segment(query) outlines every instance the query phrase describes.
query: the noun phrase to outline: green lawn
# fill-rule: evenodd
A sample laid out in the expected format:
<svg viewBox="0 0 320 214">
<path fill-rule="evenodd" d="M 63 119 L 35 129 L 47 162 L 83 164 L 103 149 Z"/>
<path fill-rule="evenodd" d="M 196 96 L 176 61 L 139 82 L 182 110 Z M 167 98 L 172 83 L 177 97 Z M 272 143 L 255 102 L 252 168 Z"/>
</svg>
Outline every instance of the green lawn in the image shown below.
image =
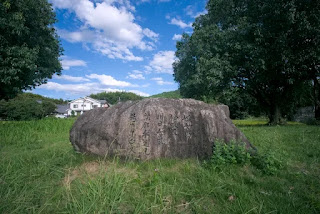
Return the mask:
<svg viewBox="0 0 320 214">
<path fill-rule="evenodd" d="M 0 121 L 0 213 L 134 213 L 320 213 L 320 127 L 293 123 L 283 126 L 266 126 L 264 120 L 240 121 L 234 121 L 261 153 L 274 152 L 276 158 L 281 160 L 283 167 L 274 175 L 266 175 L 251 165 L 226 165 L 218 167 L 208 167 L 198 160 L 161 160 L 145 162 L 131 161 L 124 162 L 116 159 L 109 159 L 105 160 L 94 157 L 90 157 L 75 153 L 69 142 L 69 131 L 74 121 L 73 119 L 45 119 L 45 120 L 25 122 L 6 122 Z"/>
</svg>

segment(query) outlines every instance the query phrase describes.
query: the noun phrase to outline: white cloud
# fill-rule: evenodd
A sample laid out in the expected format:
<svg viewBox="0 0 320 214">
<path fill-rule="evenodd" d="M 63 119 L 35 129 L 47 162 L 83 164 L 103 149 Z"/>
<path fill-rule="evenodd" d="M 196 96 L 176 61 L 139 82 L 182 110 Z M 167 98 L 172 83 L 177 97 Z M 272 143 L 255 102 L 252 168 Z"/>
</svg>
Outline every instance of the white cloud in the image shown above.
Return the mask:
<svg viewBox="0 0 320 214">
<path fill-rule="evenodd" d="M 138 79 L 143 80 L 146 78 L 143 76 L 143 72 L 138 70 L 134 70 L 131 72 L 129 72 L 127 77 L 125 78 L 132 79 Z"/>
<path fill-rule="evenodd" d="M 108 0 L 92 2 L 89 0 L 71 0 L 67 1 L 63 0 L 52 0 L 54 7 L 61 9 L 67 9 L 72 12 L 74 12 L 77 18 L 82 22 L 83 26 L 78 30 L 71 32 L 63 29 L 59 29 L 58 32 L 60 36 L 70 42 L 81 42 L 85 44 L 91 44 L 93 49 L 111 58 L 120 59 L 131 61 L 142 61 L 143 57 L 138 57 L 133 54 L 131 50 L 133 48 L 137 48 L 141 50 L 152 50 L 154 46 L 152 41 L 156 41 L 159 35 L 147 28 L 145 30 L 139 25 L 135 23 L 135 18 L 132 12 L 135 10 L 128 0 Z"/>
<path fill-rule="evenodd" d="M 155 41 L 157 41 L 159 36 L 160 35 L 156 33 L 147 28 L 143 30 L 143 34 L 149 38 Z"/>
<path fill-rule="evenodd" d="M 137 3 L 138 4 L 144 3 L 147 2 L 151 2 L 151 0 L 138 0 Z M 154 0 L 160 3 L 163 2 L 169 2 L 172 0 Z"/>
<path fill-rule="evenodd" d="M 195 18 L 201 15 L 204 15 L 208 13 L 208 11 L 206 10 L 198 12 L 193 16 Z"/>
<path fill-rule="evenodd" d="M 62 61 L 61 59 L 61 63 L 64 70 L 68 70 L 72 67 L 76 67 L 87 66 L 86 62 L 82 60 L 77 60 L 67 59 L 63 59 Z"/>
<path fill-rule="evenodd" d="M 184 29 L 185 28 L 192 28 L 192 23 L 186 24 L 188 23 L 183 22 L 180 18 L 174 18 L 168 23 L 170 24 L 179 26 L 179 27 Z"/>
<path fill-rule="evenodd" d="M 146 78 L 141 74 L 129 74 L 129 78 L 134 79 L 139 79 L 143 80 Z"/>
<path fill-rule="evenodd" d="M 132 72 L 136 74 L 142 74 L 144 72 L 137 70 L 133 70 Z"/>
<path fill-rule="evenodd" d="M 89 79 L 82 77 L 77 77 L 68 75 L 64 75 L 58 76 L 59 75 L 54 75 L 54 79 L 58 79 L 65 80 L 72 82 L 86 82 L 90 81 Z"/>
<path fill-rule="evenodd" d="M 153 70 L 151 66 L 148 65 L 144 66 L 146 75 L 147 74 L 150 74 L 152 71 Z"/>
<path fill-rule="evenodd" d="M 146 88 L 150 86 L 150 83 L 146 83 L 148 84 L 141 85 L 141 87 Z"/>
<path fill-rule="evenodd" d="M 192 5 L 190 5 L 186 7 L 185 10 L 186 14 L 191 17 L 194 18 L 195 18 L 201 15 L 207 14 L 207 10 L 199 11 L 201 12 L 196 12 L 196 7 Z"/>
<path fill-rule="evenodd" d="M 174 40 L 181 40 L 182 36 L 181 34 L 174 34 L 173 38 L 171 39 Z"/>
<path fill-rule="evenodd" d="M 145 3 L 146 2 L 150 2 L 152 0 L 138 0 L 137 3 L 138 4 Z"/>
<path fill-rule="evenodd" d="M 74 43 L 81 42 L 85 42 L 94 40 L 96 37 L 95 33 L 93 31 L 87 30 L 82 30 L 71 32 L 68 31 L 63 29 L 57 29 L 57 31 L 60 37 L 68 41 L 69 42 Z"/>
<path fill-rule="evenodd" d="M 162 80 L 164 79 L 160 77 L 158 77 L 150 79 L 156 81 L 157 84 L 160 85 L 172 85 L 175 83 L 171 82 Z"/>
<path fill-rule="evenodd" d="M 152 60 L 148 66 L 145 66 L 146 70 L 149 72 L 154 71 L 158 73 L 166 73 L 171 74 L 173 73 L 173 69 L 172 65 L 175 60 L 175 52 L 173 51 L 161 51 L 154 55 L 154 56 Z"/>
<path fill-rule="evenodd" d="M 101 92 L 106 90 L 106 88 L 103 88 L 99 87 L 100 85 L 95 83 L 75 84 L 61 84 L 54 82 L 49 82 L 45 84 L 43 84 L 37 88 L 43 89 L 56 91 L 61 92 L 61 91 L 70 94 L 89 95 L 89 94 Z"/>
<path fill-rule="evenodd" d="M 73 95 L 86 96 L 94 93 L 107 92 L 117 92 L 126 91 L 121 89 L 113 88 L 107 88 L 102 85 L 98 83 L 94 83 L 76 84 L 61 84 L 54 82 L 49 82 L 47 83 L 42 85 L 37 88 L 48 90 L 51 90 L 60 92 L 64 92 L 68 95 L 72 94 Z M 141 96 L 150 96 L 149 94 L 136 90 L 129 90 L 129 92 L 131 92 Z"/>
<path fill-rule="evenodd" d="M 132 79 L 138 79 L 143 80 L 146 78 L 141 74 L 135 74 L 129 73 L 127 77 L 127 78 Z"/>
<path fill-rule="evenodd" d="M 187 15 L 193 17 L 195 8 L 195 6 L 191 5 L 189 5 L 184 9 Z"/>
<path fill-rule="evenodd" d="M 89 74 L 91 75 L 86 75 L 87 78 L 92 79 L 96 79 L 103 85 L 110 86 L 127 87 L 135 87 L 135 86 L 128 82 L 123 81 L 119 81 L 115 79 L 111 76 L 102 74 L 103 75 L 93 74 Z"/>
</svg>

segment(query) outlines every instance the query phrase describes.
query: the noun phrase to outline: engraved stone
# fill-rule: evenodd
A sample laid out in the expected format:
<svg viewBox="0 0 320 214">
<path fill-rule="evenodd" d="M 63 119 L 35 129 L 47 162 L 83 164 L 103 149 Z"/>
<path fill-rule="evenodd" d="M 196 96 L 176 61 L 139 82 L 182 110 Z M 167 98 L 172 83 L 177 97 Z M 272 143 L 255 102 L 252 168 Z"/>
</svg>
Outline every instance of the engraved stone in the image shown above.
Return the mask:
<svg viewBox="0 0 320 214">
<path fill-rule="evenodd" d="M 81 115 L 75 123 L 70 133 L 70 140 L 76 151 L 104 156 L 118 156 L 129 158 L 146 160 L 166 157 L 169 158 L 188 158 L 192 157 L 207 158 L 211 156 L 213 151 L 214 142 L 219 139 L 226 141 L 235 140 L 245 142 L 248 149 L 252 146 L 246 138 L 234 125 L 229 117 L 229 110 L 227 106 L 223 105 L 212 105 L 190 99 L 167 99 L 158 98 L 154 99 L 146 99 L 139 101 L 130 101 L 118 104 L 109 108 L 96 108 Z"/>
</svg>

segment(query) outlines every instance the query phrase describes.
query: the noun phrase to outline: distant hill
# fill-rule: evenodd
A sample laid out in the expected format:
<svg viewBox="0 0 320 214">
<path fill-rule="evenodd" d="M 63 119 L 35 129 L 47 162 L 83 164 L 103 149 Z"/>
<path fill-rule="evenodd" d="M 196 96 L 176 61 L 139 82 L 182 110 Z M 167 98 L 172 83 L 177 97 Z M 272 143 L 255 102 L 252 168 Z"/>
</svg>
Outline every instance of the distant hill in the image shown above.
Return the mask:
<svg viewBox="0 0 320 214">
<path fill-rule="evenodd" d="M 90 97 L 96 99 L 101 100 L 105 100 L 112 105 L 117 103 L 118 101 L 122 101 L 122 102 L 130 100 L 139 100 L 143 99 L 143 97 L 131 92 L 100 92 L 102 93 L 95 94 L 91 94 Z"/>
<path fill-rule="evenodd" d="M 175 99 L 184 98 L 181 95 L 179 90 L 177 90 L 173 91 L 165 92 L 151 96 L 149 97 L 152 98 L 171 98 Z"/>
<path fill-rule="evenodd" d="M 17 96 L 21 98 L 26 98 L 35 99 L 41 101 L 48 101 L 52 102 L 56 104 L 67 104 L 68 102 L 62 99 L 56 99 L 45 97 L 40 95 L 27 92 L 23 93 L 22 93 Z"/>
</svg>

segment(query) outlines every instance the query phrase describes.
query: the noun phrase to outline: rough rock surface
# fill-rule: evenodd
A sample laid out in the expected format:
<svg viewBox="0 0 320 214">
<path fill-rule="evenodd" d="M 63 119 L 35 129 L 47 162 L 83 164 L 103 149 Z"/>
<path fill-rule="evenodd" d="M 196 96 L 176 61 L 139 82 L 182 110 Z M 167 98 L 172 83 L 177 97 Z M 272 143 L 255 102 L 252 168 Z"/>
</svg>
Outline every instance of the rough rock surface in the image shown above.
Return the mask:
<svg viewBox="0 0 320 214">
<path fill-rule="evenodd" d="M 224 140 L 228 142 L 233 139 L 247 143 L 247 147 L 252 147 L 246 138 L 235 126 L 229 118 L 229 110 L 227 106 L 223 105 L 210 105 L 203 102 L 190 99 L 167 99 L 157 98 L 155 99 L 145 99 L 141 101 L 130 101 L 113 106 L 107 109 L 103 108 L 97 108 L 81 115 L 75 123 L 70 133 L 70 140 L 75 149 L 80 152 L 95 154 L 103 156 L 112 156 L 117 155 L 121 157 L 131 158 L 144 160 L 164 157 L 175 158 L 186 158 L 193 157 L 206 158 L 211 156 L 215 140 L 220 139 Z"/>
</svg>

